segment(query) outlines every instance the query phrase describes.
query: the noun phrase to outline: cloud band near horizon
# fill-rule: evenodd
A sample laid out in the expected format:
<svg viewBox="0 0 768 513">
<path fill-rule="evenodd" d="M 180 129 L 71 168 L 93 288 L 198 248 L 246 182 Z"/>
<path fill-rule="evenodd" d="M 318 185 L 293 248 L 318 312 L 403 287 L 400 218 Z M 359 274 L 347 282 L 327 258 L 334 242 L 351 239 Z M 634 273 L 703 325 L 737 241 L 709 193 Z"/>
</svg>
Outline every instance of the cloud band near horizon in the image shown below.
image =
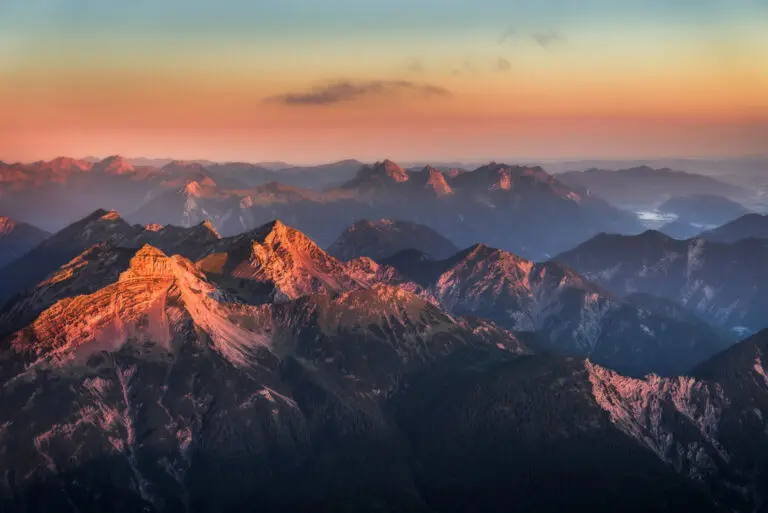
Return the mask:
<svg viewBox="0 0 768 513">
<path fill-rule="evenodd" d="M 341 80 L 315 86 L 308 91 L 298 92 L 289 92 L 264 98 L 266 103 L 279 103 L 296 106 L 320 106 L 355 101 L 371 96 L 380 98 L 393 97 L 405 94 L 424 96 L 449 96 L 453 94 L 447 89 L 437 85 L 420 83 L 404 80 L 380 80 L 362 81 Z"/>
</svg>

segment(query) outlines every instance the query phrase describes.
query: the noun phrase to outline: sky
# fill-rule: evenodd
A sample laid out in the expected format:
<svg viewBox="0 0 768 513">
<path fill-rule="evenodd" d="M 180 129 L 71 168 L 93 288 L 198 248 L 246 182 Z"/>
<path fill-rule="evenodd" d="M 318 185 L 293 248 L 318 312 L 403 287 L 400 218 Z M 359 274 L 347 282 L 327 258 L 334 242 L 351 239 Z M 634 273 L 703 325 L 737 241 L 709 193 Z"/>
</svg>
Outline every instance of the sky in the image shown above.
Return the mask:
<svg viewBox="0 0 768 513">
<path fill-rule="evenodd" d="M 224 160 L 319 162 L 348 158 L 446 161 L 523 158 L 621 158 L 765 154 L 768 140 L 768 0 L 268 0 L 113 0 L 0 0 L 0 161 L 35 160 L 59 156 L 113 155 Z"/>
</svg>

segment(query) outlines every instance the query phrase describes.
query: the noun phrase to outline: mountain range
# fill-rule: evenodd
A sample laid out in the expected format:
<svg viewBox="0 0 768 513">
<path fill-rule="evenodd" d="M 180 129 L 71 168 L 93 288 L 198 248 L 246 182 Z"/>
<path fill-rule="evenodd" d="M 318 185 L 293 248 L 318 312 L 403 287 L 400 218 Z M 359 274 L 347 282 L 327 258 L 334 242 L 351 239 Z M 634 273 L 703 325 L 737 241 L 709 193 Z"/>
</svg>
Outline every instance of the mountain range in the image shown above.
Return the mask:
<svg viewBox="0 0 768 513">
<path fill-rule="evenodd" d="M 190 259 L 212 284 L 228 294 L 255 306 L 296 300 L 311 294 L 337 295 L 381 284 L 405 290 L 453 315 L 468 315 L 485 318 L 517 332 L 534 332 L 551 350 L 590 357 L 595 361 L 635 376 L 655 372 L 665 375 L 680 373 L 729 345 L 733 340 L 709 326 L 673 312 L 660 300 L 647 300 L 641 305 L 616 296 L 556 262 L 539 264 L 480 243 L 443 260 L 435 260 L 413 248 L 376 262 L 367 256 L 355 257 L 346 262 L 334 258 L 303 233 L 276 221 L 236 236 L 222 238 L 207 221 L 191 228 L 130 225 L 115 212 L 99 210 L 57 233 L 19 259 L 0 269 L 0 282 L 4 283 L 3 295 L 7 301 L 0 318 L 5 320 L 7 331 L 18 328 L 66 296 L 95 292 L 125 271 L 132 252 L 148 243 L 158 250 Z M 390 233 L 391 239 L 402 239 L 394 245 L 405 246 L 412 234 L 402 230 Z"/>
<path fill-rule="evenodd" d="M 584 171 L 569 171 L 555 175 L 559 180 L 572 187 L 587 190 L 596 195 L 621 208 L 638 209 L 654 209 L 673 197 L 696 195 L 713 195 L 729 197 L 738 200 L 748 198 L 753 198 L 755 194 L 742 187 L 721 181 L 713 177 L 673 170 L 669 168 L 655 168 L 645 165 L 624 169 L 614 170 L 591 168 Z"/>
<path fill-rule="evenodd" d="M 732 243 L 749 238 L 764 239 L 768 238 L 768 216 L 759 214 L 746 214 L 728 223 L 708 231 L 702 233 L 701 237 L 713 242 Z"/>
<path fill-rule="evenodd" d="M 199 182 L 204 186 L 214 185 L 219 188 L 237 190 L 280 180 L 287 185 L 299 185 L 309 188 L 321 188 L 341 183 L 352 178 L 362 164 L 357 161 L 349 160 L 319 166 L 302 168 L 289 166 L 284 169 L 245 163 L 216 163 L 208 161 L 183 161 L 167 159 L 127 159 L 116 155 L 101 159 L 76 159 L 65 157 L 31 163 L 0 163 L 0 214 L 52 231 L 58 230 L 75 220 L 102 206 L 123 212 L 134 212 L 140 206 L 170 191 L 184 190 L 191 182 Z M 47 206 L 44 212 L 35 207 L 43 204 Z M 155 221 L 168 223 L 172 220 L 155 219 Z"/>
<path fill-rule="evenodd" d="M 447 258 L 460 250 L 452 242 L 427 226 L 421 224 L 404 221 L 390 220 L 382 220 L 374 222 L 366 220 L 362 220 L 353 224 L 340 235 L 338 239 L 327 249 L 330 254 L 342 260 L 350 260 L 364 256 L 377 260 L 388 257 L 405 250 L 414 249 L 422 252 L 435 259 Z"/>
<path fill-rule="evenodd" d="M 701 237 L 683 241 L 673 239 L 657 231 L 648 231 L 636 236 L 627 236 L 602 234 L 559 256 L 555 259 L 571 267 L 587 278 L 621 295 L 640 292 L 660 296 L 681 305 L 712 323 L 739 333 L 753 333 L 768 326 L 764 312 L 768 306 L 764 288 L 766 268 L 764 263 L 768 257 L 768 239 L 743 239 L 731 244 L 712 242 Z"/>
<path fill-rule="evenodd" d="M 0 226 L 0 512 L 292 512 L 315 511 L 456 513 L 568 511 L 763 512 L 768 494 L 768 388 L 765 265 L 768 249 L 763 216 L 748 214 L 706 233 L 699 231 L 745 212 L 736 202 L 746 191 L 720 187 L 705 177 L 648 168 L 614 172 L 588 171 L 577 176 L 599 179 L 610 202 L 665 212 L 676 218 L 682 241 L 642 228 L 634 214 L 609 204 L 592 188 L 547 174 L 541 167 L 491 163 L 474 169 L 457 165 L 403 167 L 387 159 L 370 165 L 348 160 L 321 167 L 112 157 L 0 165 Z"/>
<path fill-rule="evenodd" d="M 674 197 L 667 201 L 659 207 L 659 211 L 677 216 L 678 220 L 682 220 L 697 225 L 713 225 L 718 226 L 734 220 L 750 212 L 744 206 L 723 196 L 707 194 L 694 194 L 685 196 Z"/>
<path fill-rule="evenodd" d="M 416 172 L 406 170 L 391 161 L 383 161 L 362 168 L 355 178 L 339 187 L 319 193 L 272 183 L 256 188 L 243 198 L 219 197 L 212 201 L 195 201 L 199 209 L 208 212 L 233 212 L 216 225 L 223 234 L 235 233 L 278 217 L 304 231 L 323 246 L 332 244 L 340 232 L 359 219 L 393 218 L 427 225 L 460 246 L 468 246 L 479 240 L 534 258 L 544 258 L 584 240 L 602 230 L 630 233 L 639 231 L 639 225 L 632 215 L 613 208 L 598 198 L 580 195 L 537 168 L 526 168 L 493 163 L 468 172 L 448 175 L 429 167 Z M 240 212 L 230 206 L 239 198 Z"/>
<path fill-rule="evenodd" d="M 33 282 L 31 262 L 48 262 L 52 270 L 8 300 L 0 316 L 0 505 L 2 511 L 180 511 L 410 511 L 417 512 L 522 511 L 753 511 L 760 508 L 766 493 L 768 382 L 762 360 L 768 345 L 767 332 L 720 351 L 731 343 L 672 303 L 648 296 L 621 299 L 555 261 L 537 264 L 501 250 L 478 244 L 440 261 L 411 249 L 377 262 L 368 257 L 339 261 L 301 232 L 276 220 L 239 235 L 221 237 L 209 223 L 188 227 L 130 225 L 111 211 L 97 211 L 46 240 L 10 266 Z M 641 374 L 670 363 L 691 365 L 684 377 Z M 632 370 L 638 377 L 626 377 L 604 365 Z"/>
<path fill-rule="evenodd" d="M 367 167 L 354 160 L 310 168 L 291 168 L 274 171 L 249 164 L 232 163 L 203 165 L 199 162 L 170 161 L 161 168 L 133 166 L 128 160 L 115 156 L 96 162 L 63 159 L 26 165 L 0 165 L 0 211 L 14 218 L 54 232 L 66 225 L 56 219 L 73 221 L 104 204 L 110 210 L 125 212 L 130 223 L 192 226 L 208 219 L 222 235 L 234 235 L 279 218 L 307 233 L 324 247 L 330 246 L 342 231 L 359 219 L 394 219 L 427 225 L 463 248 L 480 241 L 532 258 L 545 259 L 565 250 L 602 231 L 637 233 L 642 228 L 633 215 L 616 209 L 599 198 L 570 188 L 539 168 L 492 163 L 471 171 L 438 169 L 427 166 L 418 171 L 408 171 L 387 159 Z M 34 207 L 46 203 L 45 214 Z"/>
<path fill-rule="evenodd" d="M 749 213 L 745 207 L 734 201 L 722 196 L 706 194 L 699 194 L 686 196 L 674 197 L 660 206 L 657 210 L 663 215 L 668 215 L 677 218 L 673 222 L 663 225 L 659 230 L 672 237 L 680 239 L 688 239 L 700 234 L 704 231 L 727 223 Z"/>
<path fill-rule="evenodd" d="M 382 264 L 394 267 L 402 277 L 417 284 L 442 307 L 455 315 L 473 315 L 489 319 L 512 330 L 534 332 L 543 343 L 559 352 L 584 356 L 627 374 L 641 376 L 649 372 L 667 375 L 685 372 L 697 363 L 730 345 L 729 340 L 704 323 L 665 309 L 667 305 L 657 300 L 650 300 L 641 305 L 616 296 L 556 262 L 536 263 L 507 252 L 480 244 L 467 249 L 446 260 L 434 261 L 415 251 L 409 250 L 383 260 Z"/>
<path fill-rule="evenodd" d="M 19 257 L 38 244 L 47 238 L 50 234 L 31 225 L 24 223 L 19 223 L 9 218 L 0 216 L 0 267 L 11 261 Z"/>
</svg>

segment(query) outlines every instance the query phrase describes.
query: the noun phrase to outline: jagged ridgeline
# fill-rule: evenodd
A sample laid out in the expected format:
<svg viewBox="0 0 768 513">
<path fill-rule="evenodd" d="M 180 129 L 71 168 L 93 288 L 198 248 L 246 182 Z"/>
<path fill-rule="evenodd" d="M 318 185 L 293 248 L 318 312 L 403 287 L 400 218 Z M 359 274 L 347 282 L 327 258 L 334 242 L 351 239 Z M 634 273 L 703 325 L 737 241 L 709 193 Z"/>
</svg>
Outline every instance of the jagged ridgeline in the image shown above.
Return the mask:
<svg viewBox="0 0 768 513">
<path fill-rule="evenodd" d="M 601 232 L 638 233 L 642 228 L 633 215 L 612 206 L 580 186 L 569 186 L 537 166 L 519 166 L 493 162 L 473 170 L 431 167 L 406 169 L 388 159 L 367 166 L 354 160 L 307 168 L 268 169 L 257 164 L 170 161 L 153 165 L 139 165 L 117 155 L 95 162 L 64 158 L 30 164 L 0 164 L 0 193 L 3 197 L 3 214 L 55 232 L 99 206 L 123 212 L 130 223 L 143 225 L 155 223 L 191 227 L 209 219 L 220 234 L 230 236 L 251 230 L 278 218 L 300 230 L 324 247 L 330 246 L 347 227 L 358 221 L 387 219 L 426 225 L 462 248 L 480 241 L 536 261 L 549 258 Z M 46 204 L 45 214 L 34 206 Z M 434 257 L 449 256 L 439 252 Z"/>
<path fill-rule="evenodd" d="M 537 263 L 500 249 L 478 244 L 448 256 L 405 250 L 378 261 L 360 252 L 353 232 L 373 230 L 396 249 L 420 227 L 382 223 L 356 226 L 344 235 L 345 261 L 330 255 L 303 233 L 277 220 L 226 238 L 207 222 L 188 227 L 129 224 L 113 211 L 98 211 L 56 233 L 0 270 L 6 300 L 0 319 L 0 511 L 424 511 L 753 511 L 763 503 L 767 449 L 763 419 L 768 413 L 767 379 L 762 357 L 768 338 L 763 332 L 722 352 L 733 342 L 720 331 L 649 297 L 639 301 L 615 296 L 561 263 Z"/>
</svg>

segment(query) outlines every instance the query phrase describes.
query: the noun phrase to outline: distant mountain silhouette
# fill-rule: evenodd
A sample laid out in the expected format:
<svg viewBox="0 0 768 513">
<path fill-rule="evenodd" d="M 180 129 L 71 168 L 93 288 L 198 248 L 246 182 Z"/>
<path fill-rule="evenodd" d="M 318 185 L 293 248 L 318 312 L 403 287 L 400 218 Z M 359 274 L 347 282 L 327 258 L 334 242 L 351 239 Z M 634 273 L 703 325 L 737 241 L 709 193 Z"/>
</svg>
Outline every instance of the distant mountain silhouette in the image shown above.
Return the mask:
<svg viewBox="0 0 768 513">
<path fill-rule="evenodd" d="M 378 260 L 407 249 L 417 249 L 429 254 L 433 258 L 446 258 L 458 252 L 459 248 L 450 241 L 435 231 L 425 225 L 404 221 L 382 220 L 374 222 L 366 220 L 362 220 L 355 223 L 343 232 L 340 236 L 328 249 L 329 253 L 343 260 L 350 260 L 364 256 Z"/>
<path fill-rule="evenodd" d="M 766 278 L 765 260 L 768 256 L 768 240 L 747 239 L 731 244 L 714 243 L 702 238 L 675 240 L 657 231 L 648 231 L 638 236 L 627 236 L 602 234 L 569 251 L 558 256 L 556 260 L 568 265 L 589 279 L 616 293 L 623 295 L 639 292 L 660 296 L 672 300 L 716 324 L 725 328 L 749 333 L 768 327 L 768 320 L 764 314 L 768 306 L 764 285 Z"/>
<path fill-rule="evenodd" d="M 747 214 L 712 230 L 702 232 L 701 237 L 709 241 L 727 243 L 733 243 L 743 239 L 751 238 L 764 239 L 768 239 L 768 216 L 757 214 Z"/>
<path fill-rule="evenodd" d="M 592 168 L 585 171 L 571 171 L 556 175 L 559 180 L 572 187 L 587 190 L 621 208 L 651 209 L 655 208 L 668 199 L 673 197 L 693 195 L 716 195 L 739 199 L 753 196 L 750 192 L 741 187 L 720 181 L 712 177 L 677 171 L 667 168 L 655 169 L 648 166 L 639 166 L 618 171 Z"/>
<path fill-rule="evenodd" d="M 7 217 L 0 216 L 0 267 L 17 258 L 47 238 L 50 234 L 31 225 L 24 223 L 19 223 Z"/>
</svg>

